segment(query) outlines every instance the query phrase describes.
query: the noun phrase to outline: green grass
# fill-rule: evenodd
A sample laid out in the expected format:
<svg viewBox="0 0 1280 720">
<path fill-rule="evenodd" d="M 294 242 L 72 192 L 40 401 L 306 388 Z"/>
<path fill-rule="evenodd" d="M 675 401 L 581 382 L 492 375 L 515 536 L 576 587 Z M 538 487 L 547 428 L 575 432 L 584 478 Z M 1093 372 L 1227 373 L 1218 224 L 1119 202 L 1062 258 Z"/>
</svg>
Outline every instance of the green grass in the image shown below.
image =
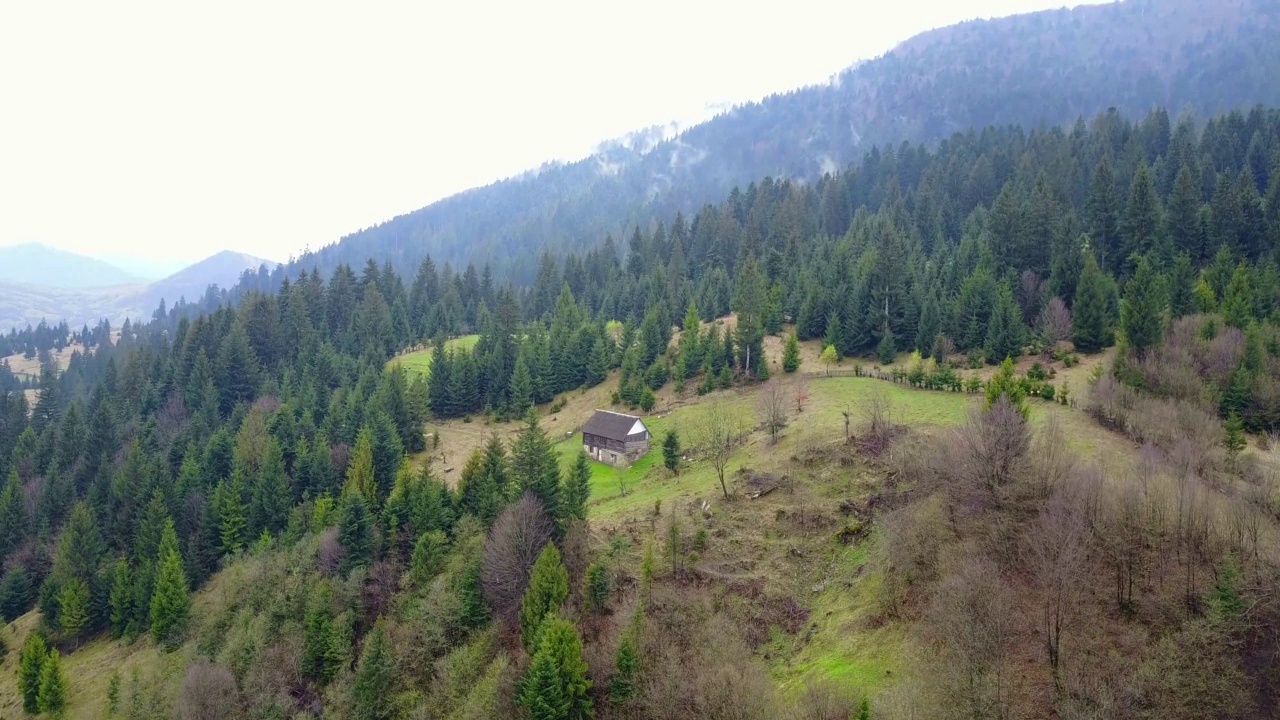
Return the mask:
<svg viewBox="0 0 1280 720">
<path fill-rule="evenodd" d="M 800 645 L 790 655 L 781 647 L 771 669 L 785 694 L 797 695 L 816 681 L 826 680 L 854 688 L 858 692 L 871 694 L 897 681 L 903 662 L 903 656 L 907 641 L 905 628 L 900 624 L 873 625 L 869 622 L 873 615 L 875 599 L 881 580 L 881 572 L 872 569 L 868 559 L 877 537 L 873 535 L 857 545 L 836 548 L 824 589 L 814 597 L 810 607 L 810 621 L 813 631 L 806 643 L 797 639 L 789 641 Z"/>
<path fill-rule="evenodd" d="M 405 354 L 389 360 L 387 365 L 399 364 L 404 367 L 411 378 L 428 374 L 430 370 L 433 348 L 428 348 Z M 474 347 L 479 339 L 480 335 L 466 335 L 446 341 L 446 347 L 454 350 L 459 349 L 468 350 Z"/>
</svg>

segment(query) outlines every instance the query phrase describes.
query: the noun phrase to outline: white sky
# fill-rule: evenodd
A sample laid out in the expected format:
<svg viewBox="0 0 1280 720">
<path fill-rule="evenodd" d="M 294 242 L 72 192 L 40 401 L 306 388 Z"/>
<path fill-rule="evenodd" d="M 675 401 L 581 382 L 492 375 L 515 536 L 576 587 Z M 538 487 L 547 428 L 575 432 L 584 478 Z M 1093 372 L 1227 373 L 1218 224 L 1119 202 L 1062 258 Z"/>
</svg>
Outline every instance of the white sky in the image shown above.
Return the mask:
<svg viewBox="0 0 1280 720">
<path fill-rule="evenodd" d="M 748 100 L 823 80 L 857 60 L 876 56 L 919 31 L 967 19 L 1075 4 L 1066 0 L 896 0 L 885 2 L 794 0 L 759 11 L 740 1 L 652 0 L 623 8 L 620 3 L 544 0 L 540 2 L 240 2 L 50 2 L 7 0 L 0 4 L 0 245 L 36 240 L 81 253 L 193 261 L 227 248 L 282 261 L 305 246 L 320 247 L 343 235 L 457 192 L 557 159 L 584 157 L 600 141 L 671 119 L 699 119 L 710 105 Z"/>
</svg>

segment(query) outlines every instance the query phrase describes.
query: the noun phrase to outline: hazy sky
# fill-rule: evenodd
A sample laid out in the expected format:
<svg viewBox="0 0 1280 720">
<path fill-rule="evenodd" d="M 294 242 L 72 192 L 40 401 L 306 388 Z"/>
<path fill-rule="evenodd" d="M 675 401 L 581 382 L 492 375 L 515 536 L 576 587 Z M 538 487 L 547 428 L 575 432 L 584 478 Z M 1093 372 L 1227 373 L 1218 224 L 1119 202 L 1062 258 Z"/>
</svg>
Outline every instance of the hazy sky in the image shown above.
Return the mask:
<svg viewBox="0 0 1280 720">
<path fill-rule="evenodd" d="M 555 160 L 582 157 L 601 141 L 652 124 L 705 117 L 707 107 L 819 82 L 858 59 L 873 57 L 919 31 L 967 19 L 1073 4 L 1062 0 L 897 0 L 882 3 L 793 0 L 760 12 L 738 1 L 652 0 L 624 9 L 619 2 L 522 2 L 134 2 L 4 2 L 0 13 L 0 245 L 34 240 L 88 254 L 195 260 L 227 248 L 279 260 L 461 190 Z"/>
</svg>

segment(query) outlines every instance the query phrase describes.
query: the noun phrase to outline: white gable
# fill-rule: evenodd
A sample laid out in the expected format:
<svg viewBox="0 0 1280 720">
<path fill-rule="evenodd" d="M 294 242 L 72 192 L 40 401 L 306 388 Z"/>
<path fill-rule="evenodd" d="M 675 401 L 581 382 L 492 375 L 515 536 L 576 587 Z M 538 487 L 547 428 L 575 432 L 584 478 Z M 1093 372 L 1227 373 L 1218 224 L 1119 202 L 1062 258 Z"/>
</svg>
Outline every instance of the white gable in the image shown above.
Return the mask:
<svg viewBox="0 0 1280 720">
<path fill-rule="evenodd" d="M 628 433 L 629 436 L 640 434 L 646 431 L 645 427 L 641 421 L 637 419 L 636 421 Z"/>
</svg>

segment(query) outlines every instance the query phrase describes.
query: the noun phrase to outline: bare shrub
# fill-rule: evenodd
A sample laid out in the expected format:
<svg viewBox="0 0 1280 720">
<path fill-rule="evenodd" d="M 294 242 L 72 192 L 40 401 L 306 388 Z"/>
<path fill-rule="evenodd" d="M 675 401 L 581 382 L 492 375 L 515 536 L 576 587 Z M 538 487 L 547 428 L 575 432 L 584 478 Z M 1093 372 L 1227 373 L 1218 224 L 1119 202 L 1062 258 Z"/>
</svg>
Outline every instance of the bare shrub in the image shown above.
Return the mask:
<svg viewBox="0 0 1280 720">
<path fill-rule="evenodd" d="M 933 496 L 921 502 L 888 512 L 878 518 L 881 535 L 877 547 L 878 560 L 885 572 L 881 588 L 879 603 L 881 612 L 891 617 L 905 615 L 914 594 L 924 592 L 938 577 L 940 551 L 952 536 L 939 496 Z"/>
<path fill-rule="evenodd" d="M 1031 446 L 1030 457 L 1030 475 L 1037 498 L 1048 499 L 1071 474 L 1075 466 L 1075 455 L 1067 445 L 1066 441 L 1067 433 L 1061 426 L 1057 414 L 1049 414 L 1036 434 Z"/>
<path fill-rule="evenodd" d="M 788 401 L 785 388 L 779 380 L 771 379 L 765 383 L 758 397 L 756 409 L 760 422 L 769 434 L 771 444 L 776 444 L 779 435 L 786 426 L 788 421 L 787 412 Z"/>
<path fill-rule="evenodd" d="M 957 572 L 943 579 L 935 595 L 929 618 L 929 627 L 941 650 L 936 672 L 942 696 L 957 717 L 982 718 L 1009 717 L 1008 708 L 1015 676 L 1006 667 L 1009 646 L 1014 637 L 1014 598 L 992 561 L 979 557 L 962 560 Z"/>
<path fill-rule="evenodd" d="M 851 687 L 831 681 L 820 681 L 808 684 L 796 703 L 790 716 L 799 720 L 849 720 L 856 711 L 859 699 Z"/>
<path fill-rule="evenodd" d="M 1051 298 L 1036 319 L 1036 329 L 1045 343 L 1046 351 L 1051 350 L 1059 343 L 1069 338 L 1072 330 L 1072 316 L 1064 301 L 1056 296 Z"/>
<path fill-rule="evenodd" d="M 538 499 L 530 493 L 525 493 L 518 501 L 503 510 L 493 524 L 486 539 L 481 575 L 481 583 L 485 600 L 496 616 L 508 622 L 514 622 L 522 595 L 527 585 L 531 569 L 537 557 L 552 537 L 553 525 Z"/>
<path fill-rule="evenodd" d="M 1024 270 L 1019 279 L 1018 296 L 1018 301 L 1022 311 L 1024 323 L 1030 325 L 1041 311 L 1041 305 L 1045 291 L 1045 284 L 1038 274 L 1030 270 Z"/>
<path fill-rule="evenodd" d="M 1031 436 L 1026 419 L 1001 396 L 989 409 L 972 411 L 967 421 L 955 434 L 956 464 L 949 470 L 956 481 L 952 487 L 959 501 L 974 510 L 981 510 L 988 507 L 998 509 L 1006 507 L 1015 499 L 1013 487 L 1022 469 L 1024 460 L 1031 446 Z"/>
<path fill-rule="evenodd" d="M 240 699 L 236 680 L 231 671 L 222 665 L 201 659 L 190 666 L 184 676 L 176 710 L 178 720 L 226 720 L 237 716 Z"/>
<path fill-rule="evenodd" d="M 339 570 L 342 554 L 342 548 L 338 538 L 338 529 L 334 527 L 328 527 L 322 533 L 318 544 L 316 561 L 318 571 L 326 575 L 333 575 Z"/>
<path fill-rule="evenodd" d="M 801 374 L 796 374 L 791 384 L 791 388 L 795 405 L 797 415 L 802 413 L 810 397 L 810 391 L 809 382 L 806 375 Z"/>
<path fill-rule="evenodd" d="M 1193 621 L 1152 647 L 1137 673 L 1128 706 L 1119 716 L 1147 718 L 1182 718 L 1190 720 L 1229 720 L 1254 716 L 1254 703 L 1248 688 L 1249 679 L 1241 668 L 1230 638 L 1204 621 Z"/>
</svg>

